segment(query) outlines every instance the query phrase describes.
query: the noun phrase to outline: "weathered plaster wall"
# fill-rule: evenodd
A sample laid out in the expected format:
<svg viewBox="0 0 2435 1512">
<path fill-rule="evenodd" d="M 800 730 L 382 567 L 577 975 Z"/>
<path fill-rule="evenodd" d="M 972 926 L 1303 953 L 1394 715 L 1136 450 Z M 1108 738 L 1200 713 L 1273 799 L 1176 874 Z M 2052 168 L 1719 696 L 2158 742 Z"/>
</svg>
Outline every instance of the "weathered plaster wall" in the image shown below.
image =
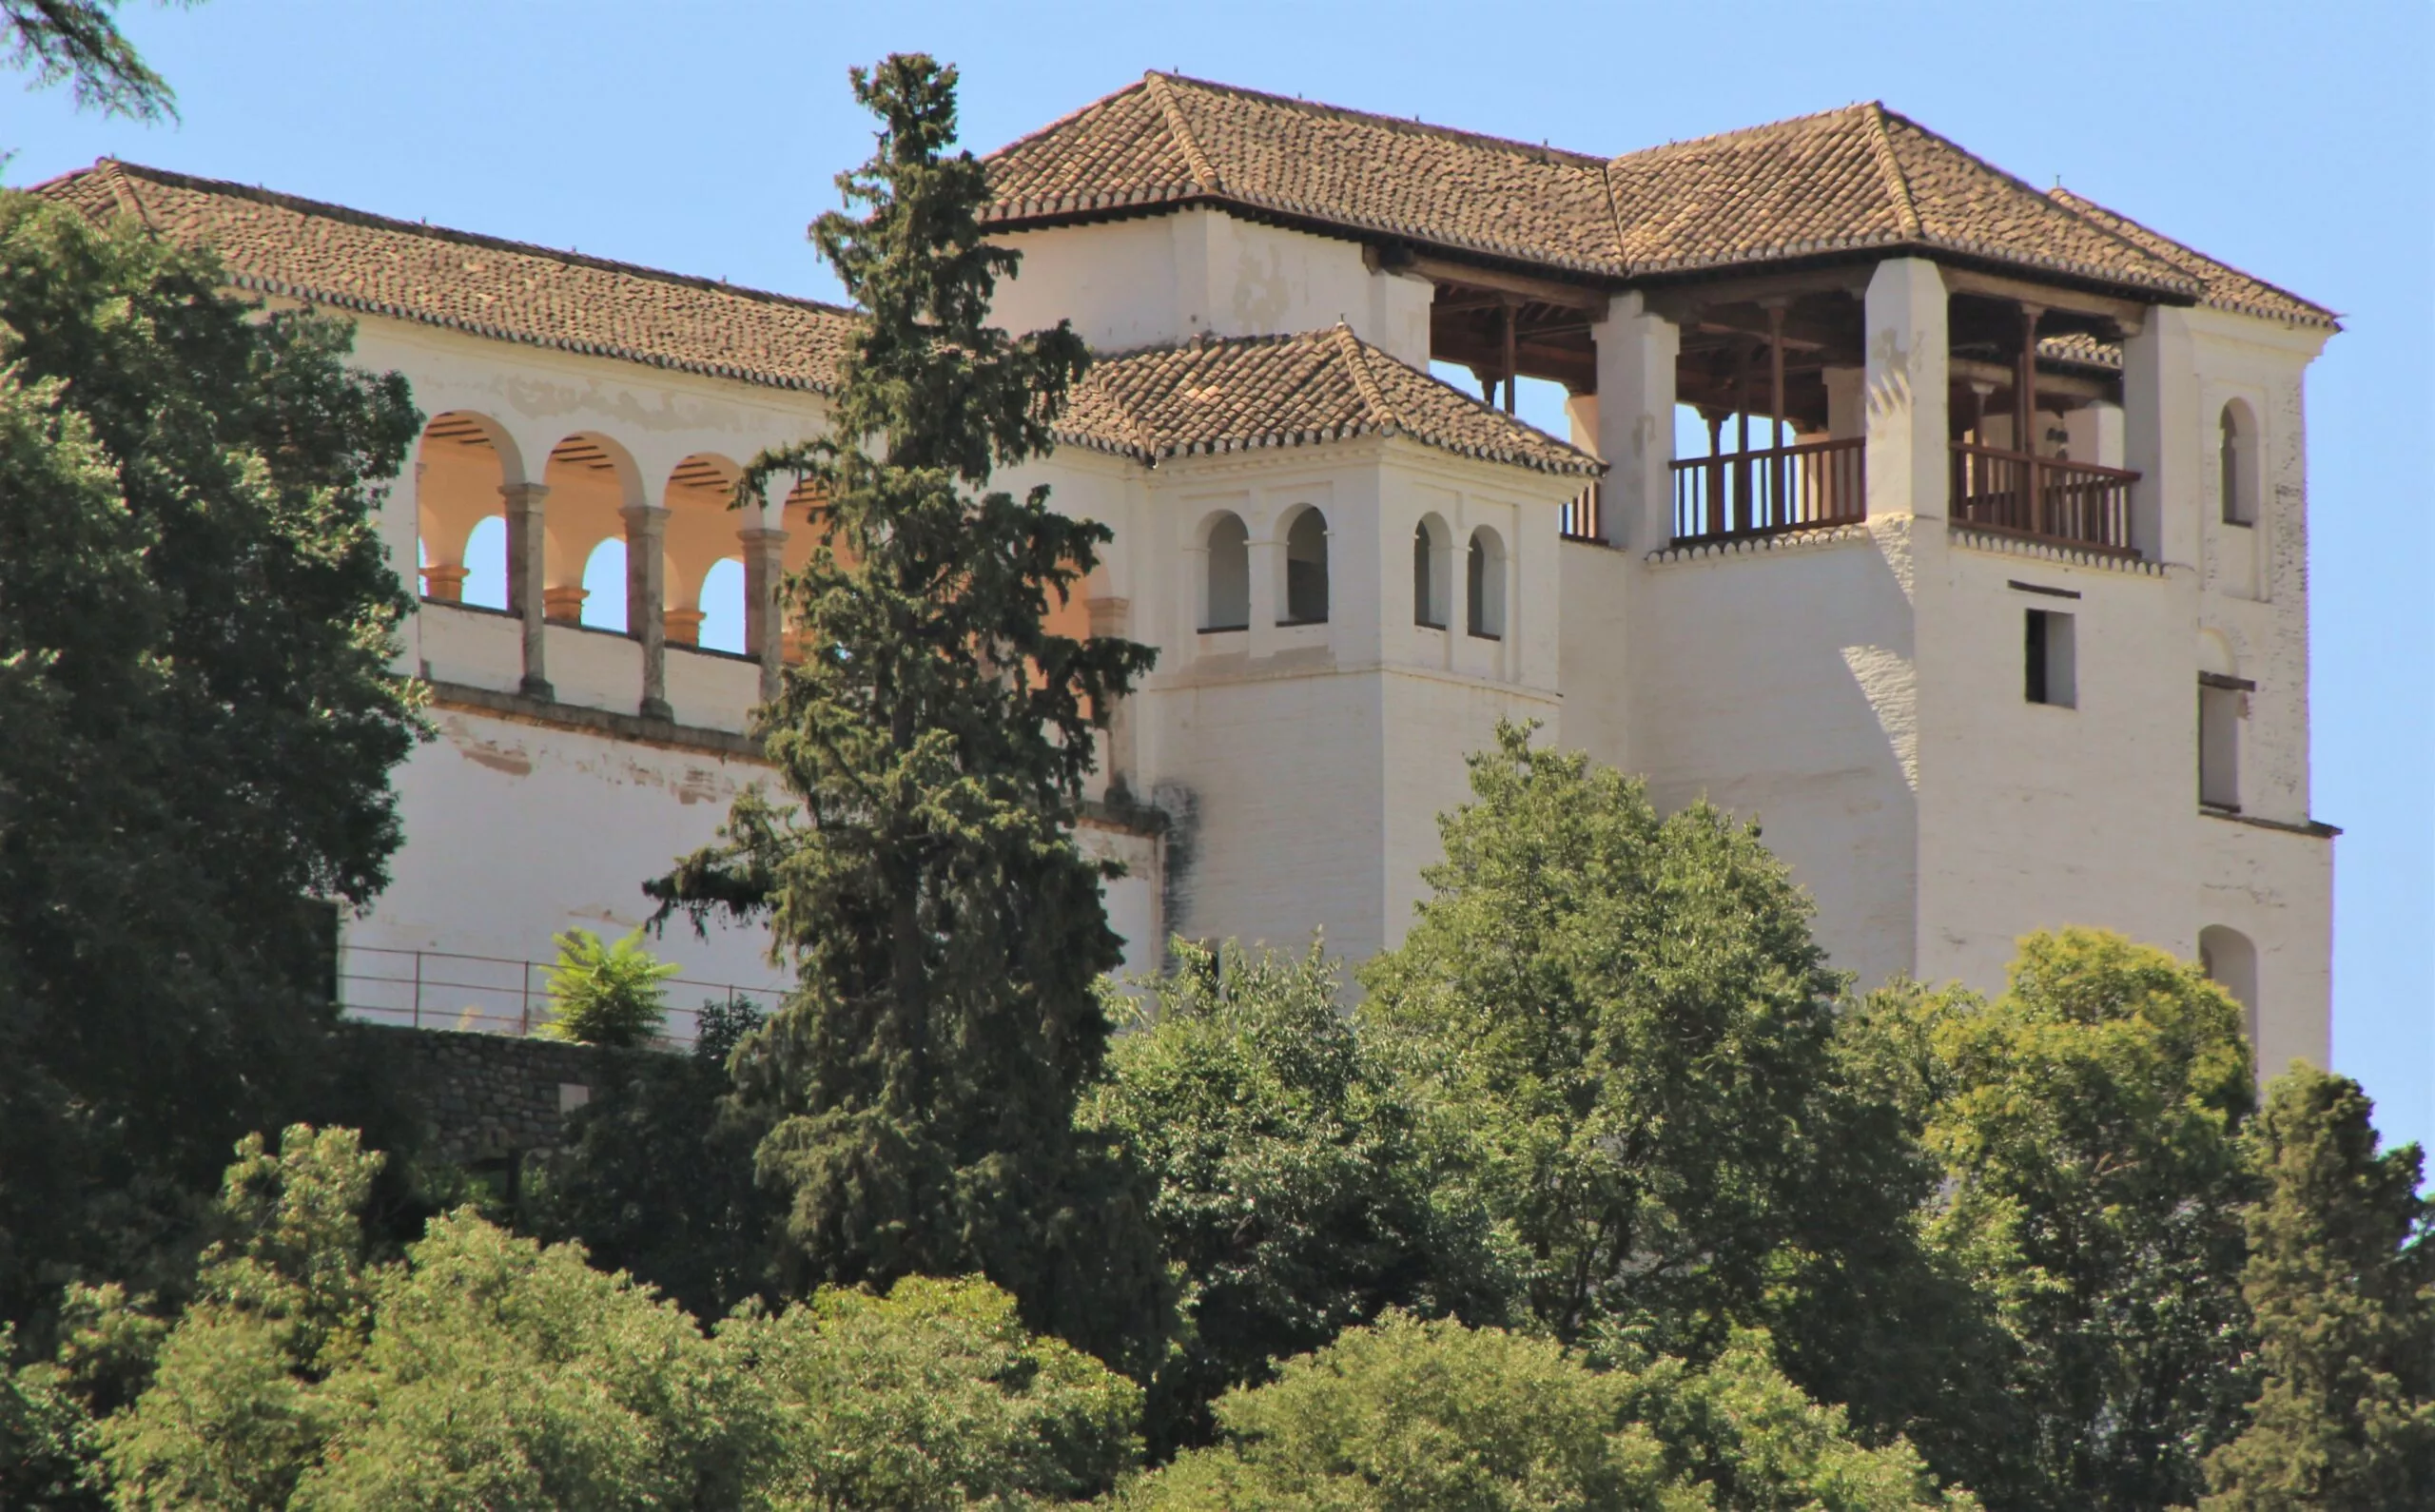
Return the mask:
<svg viewBox="0 0 2435 1512">
<path fill-rule="evenodd" d="M 417 747 L 396 776 L 407 840 L 392 865 L 393 881 L 369 916 L 346 926 L 346 945 L 548 961 L 554 934 L 578 926 L 614 939 L 642 924 L 653 910 L 640 884 L 666 870 L 677 856 L 711 843 L 734 798 L 747 785 L 768 779 L 768 768 L 734 756 L 655 746 L 443 706 L 433 711 L 438 738 Z M 706 940 L 674 924 L 652 947 L 693 980 L 775 990 L 789 979 L 765 960 L 766 931 L 716 927 Z M 345 970 L 393 969 L 394 964 L 368 957 Z"/>
<path fill-rule="evenodd" d="M 1039 329 L 1067 317 L 1096 350 L 1116 351 L 1178 342 L 1204 333 L 1223 337 L 1295 334 L 1346 321 L 1365 339 L 1419 368 L 1428 365 L 1431 284 L 1422 280 L 1370 270 L 1357 243 L 1242 221 L 1220 209 L 1196 208 L 1111 224 L 1028 231 L 1001 239 L 1025 259 L 1016 278 L 1001 284 L 993 313 L 1010 330 Z"/>
</svg>

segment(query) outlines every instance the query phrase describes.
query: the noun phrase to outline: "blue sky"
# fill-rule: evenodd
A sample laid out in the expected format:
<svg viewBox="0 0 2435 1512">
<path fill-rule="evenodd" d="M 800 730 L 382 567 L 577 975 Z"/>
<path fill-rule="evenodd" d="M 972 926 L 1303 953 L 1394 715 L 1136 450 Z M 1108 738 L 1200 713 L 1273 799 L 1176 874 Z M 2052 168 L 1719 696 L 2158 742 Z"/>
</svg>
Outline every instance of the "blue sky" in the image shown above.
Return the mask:
<svg viewBox="0 0 2435 1512">
<path fill-rule="evenodd" d="M 832 174 L 867 154 L 868 127 L 846 91 L 845 68 L 895 49 L 924 48 L 963 66 L 966 141 L 985 150 L 1159 68 L 1586 151 L 1611 153 L 1877 97 L 2036 184 L 2056 181 L 2342 312 L 2347 327 L 2314 368 L 2309 390 L 2315 814 L 2347 829 L 2338 846 L 2335 1060 L 2374 1094 L 2388 1135 L 2435 1141 L 2435 769 L 2427 649 L 2435 635 L 2435 506 L 2425 456 L 2435 408 L 2427 360 L 2435 333 L 2435 11 L 2419 0 L 2347 0 L 2337 6 L 2056 1 L 2033 8 L 1908 4 L 1452 4 L 792 5 L 214 0 L 194 10 L 127 9 L 125 25 L 181 96 L 183 125 L 147 127 L 73 111 L 64 91 L 31 95 L 0 80 L 0 141 L 10 184 L 32 183 L 106 154 L 510 237 L 823 298 L 838 292 L 803 240 L 804 223 L 833 202 Z"/>
</svg>

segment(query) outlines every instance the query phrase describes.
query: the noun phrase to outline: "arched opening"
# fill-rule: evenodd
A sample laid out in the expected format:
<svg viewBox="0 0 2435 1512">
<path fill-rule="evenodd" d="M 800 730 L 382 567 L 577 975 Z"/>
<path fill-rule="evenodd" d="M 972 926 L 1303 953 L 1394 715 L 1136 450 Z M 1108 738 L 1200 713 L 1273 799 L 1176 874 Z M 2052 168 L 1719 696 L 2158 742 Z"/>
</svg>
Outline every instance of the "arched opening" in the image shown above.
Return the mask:
<svg viewBox="0 0 2435 1512">
<path fill-rule="evenodd" d="M 2253 1048 L 2257 1042 L 2258 1023 L 2257 961 L 2254 944 L 2243 934 L 2227 926 L 2210 925 L 2201 929 L 2198 940 L 2201 970 L 2241 1004 L 2244 1012 L 2244 1026 Z"/>
<path fill-rule="evenodd" d="M 711 565 L 704 575 L 696 595 L 703 608 L 690 612 L 684 627 L 688 639 L 682 643 L 739 655 L 746 653 L 745 591 L 745 567 L 740 558 L 730 556 Z M 677 611 L 671 610 L 669 635 L 674 641 L 677 628 Z"/>
<path fill-rule="evenodd" d="M 2219 417 L 2219 491 L 2222 522 L 2237 526 L 2252 526 L 2258 518 L 2259 483 L 2255 420 L 2247 404 L 2237 398 L 2225 404 Z"/>
<path fill-rule="evenodd" d="M 758 525 L 756 517 L 730 507 L 741 470 L 731 459 L 713 454 L 693 454 L 672 469 L 661 496 L 668 513 L 665 528 L 664 634 L 671 645 L 743 651 L 744 579 L 737 557 L 739 531 Z"/>
<path fill-rule="evenodd" d="M 1324 516 L 1313 506 L 1301 506 L 1290 515 L 1285 535 L 1284 613 L 1280 625 L 1305 625 L 1326 623 L 1330 612 L 1329 587 L 1328 533 Z"/>
<path fill-rule="evenodd" d="M 1471 534 L 1467 560 L 1467 626 L 1471 635 L 1486 639 L 1503 639 L 1506 623 L 1506 561 L 1504 545 L 1495 532 L 1482 526 Z"/>
<path fill-rule="evenodd" d="M 1247 528 L 1240 517 L 1229 512 L 1214 516 L 1205 533 L 1204 593 L 1200 628 L 1204 633 L 1247 630 L 1250 617 L 1250 575 Z"/>
<path fill-rule="evenodd" d="M 462 551 L 461 604 L 503 611 L 508 608 L 506 523 L 503 514 L 495 514 L 478 522 L 465 539 Z"/>
<path fill-rule="evenodd" d="M 587 627 L 624 633 L 627 630 L 627 591 L 628 546 L 622 537 L 612 537 L 601 540 L 591 552 L 584 570 L 581 585 L 585 595 L 581 605 L 580 623 Z"/>
<path fill-rule="evenodd" d="M 434 417 L 423 430 L 416 459 L 419 550 L 422 597 L 432 602 L 464 604 L 502 610 L 506 607 L 504 502 L 500 490 L 510 480 L 514 451 L 503 431 L 483 416 L 454 410 Z"/>
<path fill-rule="evenodd" d="M 1440 630 L 1448 628 L 1450 612 L 1451 533 L 1442 519 L 1433 514 L 1424 516 L 1415 528 L 1412 549 L 1414 624 Z"/>
<path fill-rule="evenodd" d="M 553 450 L 543 473 L 548 491 L 544 503 L 543 601 L 546 619 L 566 624 L 597 623 L 585 611 L 592 599 L 585 583 L 596 548 L 606 539 L 623 540 L 625 526 L 621 512 L 628 502 L 640 502 L 633 461 L 616 443 L 595 433 L 578 433 L 560 441 Z M 614 611 L 617 624 L 624 620 L 622 581 L 609 596 L 618 601 Z"/>
</svg>

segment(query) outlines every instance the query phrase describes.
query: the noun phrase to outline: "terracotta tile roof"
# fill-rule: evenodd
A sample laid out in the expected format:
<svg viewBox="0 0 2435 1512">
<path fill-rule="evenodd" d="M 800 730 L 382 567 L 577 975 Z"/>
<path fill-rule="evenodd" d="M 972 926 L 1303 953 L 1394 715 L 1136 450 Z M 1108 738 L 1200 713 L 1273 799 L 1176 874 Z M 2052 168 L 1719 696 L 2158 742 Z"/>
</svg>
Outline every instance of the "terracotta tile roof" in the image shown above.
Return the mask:
<svg viewBox="0 0 2435 1512">
<path fill-rule="evenodd" d="M 2177 269 L 1883 106 L 1872 103 L 1625 155 L 1608 166 L 1627 255 L 1636 275 L 1744 264 L 1857 247 L 1907 245 L 1952 251 L 1990 261 L 2171 294 L 2195 295 L 2196 284 Z"/>
<path fill-rule="evenodd" d="M 1093 365 L 1059 428 L 1062 440 L 1155 464 L 1166 458 L 1321 443 L 1365 436 L 1400 436 L 1451 453 L 1550 473 L 1593 475 L 1605 470 L 1600 461 L 1364 343 L 1344 324 L 1294 336 L 1199 340 L 1105 358 Z"/>
<path fill-rule="evenodd" d="M 2202 303 L 2248 315 L 2339 331 L 2336 313 L 2212 259 L 2059 185 L 2049 192 L 2050 198 L 2182 271 L 2203 287 Z"/>
<path fill-rule="evenodd" d="M 2037 343 L 2038 356 L 2043 359 L 2116 371 L 2123 367 L 2123 354 L 2120 346 L 2083 333 L 2068 333 L 2058 336 L 2041 337 Z"/>
<path fill-rule="evenodd" d="M 989 156 L 996 203 L 988 219 L 1008 224 L 1047 222 L 1157 205 L 1223 203 L 1459 250 L 1606 276 L 1624 276 L 1601 159 L 1153 72 L 1145 78 Z"/>
<path fill-rule="evenodd" d="M 132 213 L 164 237 L 215 246 L 237 288 L 456 329 L 488 337 L 774 386 L 826 392 L 831 387 L 856 317 L 833 306 L 513 242 L 403 222 L 256 188 L 107 160 L 37 188 L 99 219 Z"/>
<path fill-rule="evenodd" d="M 1157 72 L 989 156 L 997 200 L 988 219 L 1004 226 L 1037 225 L 1200 203 L 1229 204 L 1386 237 L 1616 280 L 1753 264 L 1860 248 L 1921 247 L 2184 299 L 2199 295 L 2202 281 L 2172 258 L 2034 188 L 1879 104 L 1868 104 L 1604 160 Z"/>
</svg>

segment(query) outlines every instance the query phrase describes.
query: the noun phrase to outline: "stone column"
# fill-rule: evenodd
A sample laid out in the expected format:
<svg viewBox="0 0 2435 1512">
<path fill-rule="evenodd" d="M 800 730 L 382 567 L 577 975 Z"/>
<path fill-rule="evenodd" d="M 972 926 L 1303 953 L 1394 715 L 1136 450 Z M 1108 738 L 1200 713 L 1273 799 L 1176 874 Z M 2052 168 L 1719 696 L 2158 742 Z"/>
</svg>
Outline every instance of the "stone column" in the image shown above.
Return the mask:
<svg viewBox="0 0 2435 1512">
<path fill-rule="evenodd" d="M 1671 540 L 1673 434 L 1680 332 L 1672 322 L 1647 310 L 1637 292 L 1614 297 L 1606 319 L 1592 325 L 1597 377 L 1597 453 L 1610 467 L 1603 481 L 1602 528 L 1608 544 L 1646 552 L 1662 548 Z"/>
<path fill-rule="evenodd" d="M 543 586 L 545 563 L 544 503 L 549 490 L 544 484 L 522 483 L 503 485 L 499 490 L 505 502 L 508 609 L 522 621 L 523 670 L 521 691 L 525 696 L 555 702 L 555 691 L 546 676 L 545 652 L 546 608 Z"/>
<path fill-rule="evenodd" d="M 778 697 L 785 653 L 783 591 L 785 573 L 782 552 L 789 533 L 784 529 L 755 527 L 738 531 L 743 547 L 746 586 L 746 638 L 748 649 L 760 663 L 760 695 L 765 704 Z"/>
<path fill-rule="evenodd" d="M 1104 756 L 1102 775 L 1108 793 L 1133 794 L 1136 761 L 1130 700 L 1119 698 L 1109 710 L 1103 748 Z M 1129 601 L 1120 597 L 1094 596 L 1086 601 L 1092 637 L 1121 637 L 1129 634 Z"/>
<path fill-rule="evenodd" d="M 2151 307 L 2140 330 L 2124 342 L 2123 394 L 2124 466 L 2142 475 L 2133 493 L 2133 543 L 2152 559 L 2192 565 L 2199 560 L 2201 496 L 2199 439 L 2208 433 L 2199 414 L 2195 352 L 2186 312 L 2176 308 Z"/>
<path fill-rule="evenodd" d="M 629 635 L 640 643 L 642 657 L 642 688 L 638 711 L 644 718 L 671 719 L 673 715 L 666 695 L 665 531 L 671 512 L 665 507 L 637 504 L 624 507 L 620 513 L 626 528 L 627 566 L 627 627 Z"/>
<path fill-rule="evenodd" d="M 1893 259 L 1878 263 L 1865 295 L 1866 477 L 1869 518 L 1892 516 L 1945 517 L 1950 475 L 1948 416 L 1949 336 L 1947 291 L 1936 264 L 1923 259 Z"/>
</svg>

